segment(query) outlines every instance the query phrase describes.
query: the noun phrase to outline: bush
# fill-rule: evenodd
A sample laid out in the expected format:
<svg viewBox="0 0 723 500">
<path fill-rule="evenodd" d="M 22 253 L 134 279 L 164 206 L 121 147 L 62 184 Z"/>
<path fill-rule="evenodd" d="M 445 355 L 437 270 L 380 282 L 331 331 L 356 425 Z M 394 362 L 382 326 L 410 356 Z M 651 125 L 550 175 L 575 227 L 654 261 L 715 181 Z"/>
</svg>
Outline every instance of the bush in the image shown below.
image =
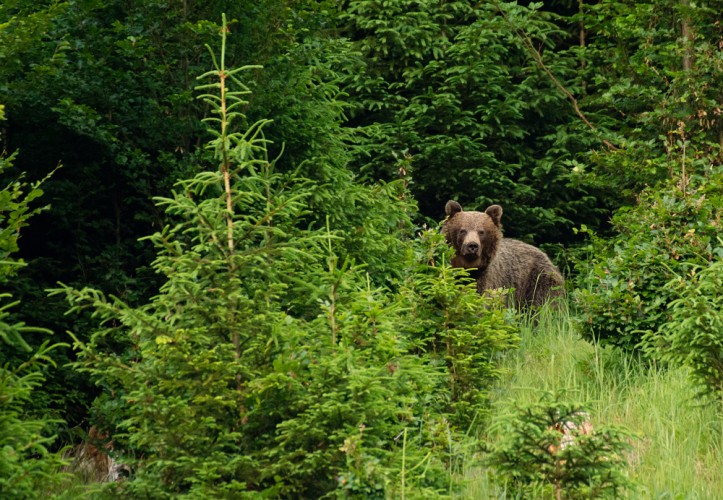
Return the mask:
<svg viewBox="0 0 723 500">
<path fill-rule="evenodd" d="M 662 325 L 658 331 L 649 333 L 645 338 L 645 346 L 650 355 L 671 363 L 688 367 L 693 381 L 699 388 L 699 395 L 704 398 L 710 398 L 718 402 L 723 402 L 723 297 L 720 292 L 723 288 L 723 244 L 719 239 L 719 246 L 714 250 L 717 260 L 705 268 L 694 268 L 685 275 L 676 277 L 666 287 L 669 293 L 679 297 L 669 304 L 670 320 Z"/>
<path fill-rule="evenodd" d="M 720 233 L 723 213 L 723 171 L 719 168 L 705 177 L 695 177 L 683 188 L 686 179 L 646 190 L 635 207 L 619 210 L 612 221 L 617 235 L 606 241 L 593 235 L 592 244 L 585 250 L 590 253 L 589 261 L 584 264 L 590 270 L 578 277 L 579 292 L 577 296 L 588 335 L 605 344 L 612 344 L 628 350 L 637 349 L 645 333 L 656 331 L 672 318 L 667 305 L 677 297 L 674 288 L 664 286 L 674 277 L 686 275 L 696 266 L 705 266 L 712 260 L 717 237 Z"/>
<path fill-rule="evenodd" d="M 47 341 L 34 350 L 25 339 L 31 335 L 48 335 L 50 331 L 31 327 L 14 320 L 10 310 L 19 303 L 6 293 L 0 293 L 0 399 L 0 496 L 4 498 L 35 498 L 41 487 L 47 489 L 59 483 L 64 478 L 58 471 L 62 461 L 59 454 L 50 451 L 55 438 L 48 430 L 55 422 L 40 410 L 34 416 L 29 411 L 35 390 L 44 383 L 43 367 L 54 364 L 48 353 L 61 344 L 52 345 Z M 42 208 L 32 208 L 31 203 L 43 194 L 39 183 L 29 185 L 16 177 L 0 190 L 0 283 L 6 283 L 23 264 L 11 256 L 17 251 L 21 228 L 27 224 L 27 220 Z M 6 157 L 0 154 L 0 174 L 4 174 L 11 167 L 14 156 Z M 4 109 L 0 104 L 0 120 L 4 119 Z"/>
<path fill-rule="evenodd" d="M 453 416 L 453 422 L 462 428 L 466 428 L 475 422 L 482 423 L 490 383 L 500 375 L 496 357 L 497 353 L 518 346 L 517 314 L 504 308 L 504 297 L 479 296 L 475 281 L 470 279 L 467 270 L 449 267 L 452 252 L 439 231 L 431 230 L 420 234 L 422 240 L 417 244 L 418 254 L 416 266 L 407 273 L 408 278 L 402 289 L 409 311 L 405 318 L 406 330 L 413 341 L 415 352 L 430 358 L 434 364 L 445 366 L 449 379 L 443 395 L 449 398 L 447 411 Z"/>
<path fill-rule="evenodd" d="M 515 492 L 523 497 L 540 496 L 547 498 L 618 498 L 631 484 L 623 472 L 627 464 L 623 453 L 630 448 L 628 441 L 629 433 L 621 429 L 609 428 L 592 429 L 586 409 L 580 404 L 562 402 L 557 395 L 545 394 L 539 402 L 520 407 L 514 415 L 506 415 L 499 425 L 504 436 L 490 457 L 491 464 L 496 467 Z"/>
</svg>

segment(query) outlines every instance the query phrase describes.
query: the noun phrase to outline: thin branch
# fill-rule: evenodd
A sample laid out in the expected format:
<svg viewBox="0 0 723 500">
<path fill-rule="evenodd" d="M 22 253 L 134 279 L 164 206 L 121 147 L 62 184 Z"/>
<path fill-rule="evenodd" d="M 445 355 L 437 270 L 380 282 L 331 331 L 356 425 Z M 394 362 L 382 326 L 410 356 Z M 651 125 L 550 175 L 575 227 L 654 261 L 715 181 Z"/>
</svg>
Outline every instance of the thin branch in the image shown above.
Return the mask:
<svg viewBox="0 0 723 500">
<path fill-rule="evenodd" d="M 599 134 L 598 130 L 586 117 L 579 107 L 578 101 L 555 76 L 549 68 L 545 64 L 539 51 L 534 46 L 533 42 L 527 34 L 512 23 L 498 3 L 495 3 L 495 5 L 502 16 L 525 46 L 529 51 L 537 65 L 543 70 L 553 83 L 571 103 L 578 117 L 593 131 Z M 604 145 L 613 150 L 620 149 L 606 139 L 601 139 Z"/>
<path fill-rule="evenodd" d="M 223 19 L 222 47 L 221 51 L 220 66 L 217 74 L 220 81 L 220 103 L 221 125 L 221 141 L 222 159 L 221 170 L 223 174 L 227 213 L 225 215 L 227 223 L 227 237 L 228 241 L 229 255 L 233 255 L 234 251 L 233 228 L 233 207 L 231 186 L 230 179 L 230 161 L 228 155 L 228 133 L 227 129 L 229 119 L 228 115 L 226 89 L 226 80 L 228 76 L 225 66 L 226 23 L 226 19 L 224 14 Z"/>
</svg>

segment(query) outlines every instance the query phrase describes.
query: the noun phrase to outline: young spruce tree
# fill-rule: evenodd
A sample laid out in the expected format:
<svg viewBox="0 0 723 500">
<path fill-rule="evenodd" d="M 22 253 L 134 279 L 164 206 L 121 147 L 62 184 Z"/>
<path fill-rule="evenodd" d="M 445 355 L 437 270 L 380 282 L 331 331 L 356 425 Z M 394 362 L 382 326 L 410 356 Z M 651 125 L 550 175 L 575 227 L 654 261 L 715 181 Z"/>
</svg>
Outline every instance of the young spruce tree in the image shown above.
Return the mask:
<svg viewBox="0 0 723 500">
<path fill-rule="evenodd" d="M 499 471 L 498 479 L 507 484 L 517 497 L 526 498 L 584 499 L 604 498 L 621 498 L 635 486 L 625 473 L 628 464 L 626 454 L 630 449 L 630 433 L 625 429 L 608 426 L 593 429 L 584 405 L 561 401 L 560 394 L 544 393 L 539 401 L 519 408 L 513 413 L 499 420 L 497 426 L 503 437 L 490 455 L 490 464 Z"/>
</svg>

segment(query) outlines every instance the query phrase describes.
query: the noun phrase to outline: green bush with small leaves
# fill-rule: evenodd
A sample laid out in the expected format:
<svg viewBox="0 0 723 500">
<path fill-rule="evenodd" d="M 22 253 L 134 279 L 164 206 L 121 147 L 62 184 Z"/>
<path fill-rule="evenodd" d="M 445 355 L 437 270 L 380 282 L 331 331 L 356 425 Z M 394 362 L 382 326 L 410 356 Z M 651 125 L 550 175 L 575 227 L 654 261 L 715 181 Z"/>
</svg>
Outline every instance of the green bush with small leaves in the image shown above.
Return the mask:
<svg viewBox="0 0 723 500">
<path fill-rule="evenodd" d="M 670 320 L 663 324 L 660 329 L 647 335 L 644 340 L 646 350 L 650 355 L 671 363 L 688 367 L 691 378 L 698 388 L 700 397 L 723 403 L 723 293 L 723 243 L 719 238 L 719 244 L 714 250 L 716 260 L 705 268 L 694 268 L 684 275 L 675 277 L 666 287 L 668 292 L 678 297 L 669 304 Z"/>
<path fill-rule="evenodd" d="M 112 436 L 118 458 L 133 470 L 127 481 L 107 485 L 108 493 L 133 497 L 174 498 L 181 496 L 216 498 L 262 495 L 279 498 L 358 497 L 436 497 L 451 494 L 458 487 L 454 479 L 469 452 L 479 446 L 470 431 L 478 414 L 486 411 L 485 392 L 497 375 L 493 362 L 500 352 L 516 345 L 515 325 L 491 301 L 479 296 L 473 286 L 460 286 L 460 272 L 446 264 L 450 250 L 436 230 L 415 242 L 401 238 L 410 224 L 404 213 L 409 199 L 398 195 L 402 180 L 392 189 L 368 189 L 370 215 L 352 236 L 328 222 L 325 228 L 311 223 L 308 201 L 324 187 L 297 172 L 281 174 L 269 159 L 263 121 L 238 132 L 233 126 L 244 122 L 240 109 L 248 91 L 239 78 L 241 70 L 228 70 L 222 56 L 205 76 L 213 80 L 199 88 L 214 114 L 209 118 L 210 148 L 220 167 L 178 182 L 172 196 L 156 199 L 171 223 L 148 238 L 158 252 L 152 268 L 164 279 L 158 293 L 145 304 L 134 306 L 94 289 L 62 286 L 52 292 L 67 298 L 73 312 L 89 311 L 97 325 L 89 336 L 74 335 L 79 360 L 74 367 L 90 376 L 103 392 L 95 406 L 95 424 Z M 366 238 L 390 238 L 398 237 L 388 287 L 379 287 L 364 262 L 356 261 L 346 247 Z"/>
<path fill-rule="evenodd" d="M 419 255 L 416 267 L 412 269 L 402 289 L 407 301 L 409 310 L 406 329 L 415 343 L 416 352 L 432 358 L 434 363 L 447 367 L 449 379 L 449 411 L 453 416 L 455 423 L 464 428 L 475 422 L 482 424 L 489 383 L 500 375 L 496 358 L 492 354 L 516 347 L 518 342 L 516 313 L 504 307 L 504 296 L 490 296 L 480 297 L 474 280 L 470 279 L 466 269 L 451 268 L 449 264 L 452 252 L 439 231 L 431 230 L 421 234 L 419 249 L 426 251 L 428 255 Z M 428 262 L 437 262 L 433 266 Z"/>
<path fill-rule="evenodd" d="M 586 250 L 589 254 L 588 271 L 578 277 L 579 292 L 577 298 L 587 334 L 607 344 L 611 344 L 630 350 L 637 349 L 645 333 L 657 331 L 661 326 L 671 320 L 670 302 L 678 297 L 673 289 L 665 285 L 674 277 L 686 275 L 696 266 L 706 266 L 713 258 L 723 221 L 723 171 L 718 166 L 707 175 L 669 182 L 663 186 L 646 190 L 635 207 L 619 210 L 612 221 L 617 235 L 606 240 L 593 236 L 592 242 Z"/>
<path fill-rule="evenodd" d="M 13 317 L 13 308 L 18 304 L 9 293 L 0 293 L 0 498 L 34 499 L 41 490 L 59 484 L 63 478 L 59 471 L 62 461 L 59 453 L 53 452 L 52 447 L 55 437 L 49 429 L 57 422 L 43 412 L 32 412 L 31 404 L 37 390 L 45 381 L 44 368 L 54 363 L 50 352 L 61 345 L 45 340 L 38 348 L 32 348 L 26 340 L 31 336 L 46 336 L 52 332 L 44 329 L 31 327 Z M 11 168 L 14 157 L 0 154 L 0 178 L 4 184 L 0 190 L 0 284 L 5 284 L 25 264 L 12 256 L 18 249 L 21 228 L 27 225 L 29 218 L 41 211 L 43 207 L 34 207 L 33 202 L 43 194 L 40 183 L 27 184 L 21 177 L 12 178 L 7 184 L 7 171 Z M 4 107 L 0 104 L 0 120 L 4 120 Z"/>
</svg>

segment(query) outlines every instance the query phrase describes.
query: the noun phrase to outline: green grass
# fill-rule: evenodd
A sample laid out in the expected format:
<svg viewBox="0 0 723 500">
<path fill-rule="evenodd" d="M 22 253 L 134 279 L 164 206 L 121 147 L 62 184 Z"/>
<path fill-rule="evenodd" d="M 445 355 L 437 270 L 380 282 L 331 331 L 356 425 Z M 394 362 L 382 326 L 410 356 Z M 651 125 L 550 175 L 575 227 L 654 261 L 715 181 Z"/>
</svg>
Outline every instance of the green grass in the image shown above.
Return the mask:
<svg viewBox="0 0 723 500">
<path fill-rule="evenodd" d="M 694 397 L 694 391 L 684 370 L 677 369 L 667 370 L 656 367 L 644 367 L 639 360 L 615 350 L 594 345 L 580 338 L 574 319 L 565 311 L 553 313 L 544 311 L 537 324 L 530 322 L 523 327 L 520 349 L 508 354 L 502 363 L 507 373 L 492 393 L 493 418 L 503 416 L 517 405 L 538 401 L 544 391 L 563 393 L 565 400 L 585 403 L 589 410 L 593 428 L 612 425 L 625 427 L 635 434 L 628 459 L 630 477 L 638 485 L 629 498 L 723 499 L 723 416 L 714 406 L 702 406 Z M 494 470 L 475 468 L 467 472 L 465 498 L 508 498 L 507 493 L 494 482 Z M 492 442 L 498 437 L 491 435 L 486 438 Z"/>
</svg>

